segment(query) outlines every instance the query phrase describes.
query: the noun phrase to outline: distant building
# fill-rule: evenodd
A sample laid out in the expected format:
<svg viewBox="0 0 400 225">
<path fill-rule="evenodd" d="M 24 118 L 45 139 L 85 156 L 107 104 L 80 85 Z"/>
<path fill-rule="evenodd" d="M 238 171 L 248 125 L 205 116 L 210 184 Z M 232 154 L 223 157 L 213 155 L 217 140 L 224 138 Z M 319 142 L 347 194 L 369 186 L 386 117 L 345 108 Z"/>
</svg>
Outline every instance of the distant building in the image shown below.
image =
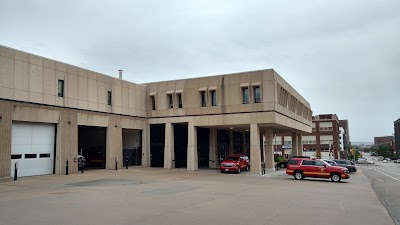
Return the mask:
<svg viewBox="0 0 400 225">
<path fill-rule="evenodd" d="M 374 137 L 374 144 L 377 145 L 390 144 L 390 141 L 394 142 L 394 136 L 384 136 L 380 137 Z"/>
<path fill-rule="evenodd" d="M 320 114 L 312 117 L 312 134 L 302 134 L 303 155 L 310 156 L 316 156 L 318 152 L 321 156 L 321 158 L 331 159 L 338 158 L 347 158 L 347 152 L 350 147 L 350 142 L 348 124 L 348 120 L 340 120 L 336 114 Z M 283 155 L 287 158 L 291 156 L 292 135 L 288 134 L 281 134 L 276 136 L 273 143 L 274 143 L 275 154 Z"/>
<path fill-rule="evenodd" d="M 394 145 L 396 150 L 396 155 L 399 156 L 400 156 L 400 118 L 394 122 L 395 138 L 394 143 L 395 141 Z"/>
<path fill-rule="evenodd" d="M 343 145 L 343 151 L 341 151 L 341 158 L 346 159 L 348 158 L 348 153 L 349 155 L 351 145 L 350 138 L 349 129 L 349 125 L 348 120 L 339 120 L 339 127 L 344 129 L 342 130 L 344 131 L 342 139 L 340 141 Z"/>
</svg>

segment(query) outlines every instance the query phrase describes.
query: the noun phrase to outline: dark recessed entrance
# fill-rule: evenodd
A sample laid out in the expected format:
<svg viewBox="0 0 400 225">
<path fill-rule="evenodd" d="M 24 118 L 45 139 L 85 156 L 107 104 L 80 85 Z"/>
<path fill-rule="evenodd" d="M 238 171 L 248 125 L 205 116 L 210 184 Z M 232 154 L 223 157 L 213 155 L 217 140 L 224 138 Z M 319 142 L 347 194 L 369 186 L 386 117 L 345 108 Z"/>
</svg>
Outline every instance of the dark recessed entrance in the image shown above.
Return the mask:
<svg viewBox="0 0 400 225">
<path fill-rule="evenodd" d="M 128 165 L 131 166 L 141 166 L 142 164 L 142 130 L 130 129 L 122 129 L 123 151 L 123 156 L 122 154 L 123 160 L 123 166 L 126 166 L 126 160 L 128 156 Z"/>
<path fill-rule="evenodd" d="M 185 124 L 173 124 L 174 134 L 174 155 L 175 157 L 174 162 L 175 168 L 187 168 L 187 155 L 188 135 L 188 126 Z"/>
<path fill-rule="evenodd" d="M 165 136 L 165 124 L 151 124 L 150 127 L 150 147 L 151 163 L 151 167 L 164 167 L 164 156 Z"/>
<path fill-rule="evenodd" d="M 243 137 L 242 132 L 235 132 L 234 130 L 233 135 L 233 150 L 234 154 L 243 154 Z"/>
<path fill-rule="evenodd" d="M 85 156 L 86 162 L 86 168 L 105 169 L 106 161 L 106 128 L 102 127 L 84 126 L 78 126 L 78 150 L 77 154 Z"/>
<path fill-rule="evenodd" d="M 228 156 L 229 152 L 229 131 L 225 130 L 217 130 L 217 138 L 218 156 L 218 165 Z"/>
<path fill-rule="evenodd" d="M 197 147 L 198 153 L 198 167 L 201 168 L 209 168 L 209 143 L 210 133 L 210 129 L 206 128 L 197 128 L 197 139 L 198 149 Z"/>
</svg>

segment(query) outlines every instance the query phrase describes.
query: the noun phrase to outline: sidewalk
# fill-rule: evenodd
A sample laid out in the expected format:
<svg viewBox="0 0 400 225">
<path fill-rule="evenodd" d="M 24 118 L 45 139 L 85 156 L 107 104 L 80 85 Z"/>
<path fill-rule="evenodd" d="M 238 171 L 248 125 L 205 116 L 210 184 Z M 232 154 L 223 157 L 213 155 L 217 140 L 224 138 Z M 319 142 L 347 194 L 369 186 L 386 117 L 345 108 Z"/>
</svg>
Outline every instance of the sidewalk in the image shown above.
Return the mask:
<svg viewBox="0 0 400 225">
<path fill-rule="evenodd" d="M 221 224 L 300 225 L 342 224 L 351 225 L 367 224 L 392 225 L 393 221 L 371 187 L 368 179 L 360 172 L 353 174 L 350 180 L 338 183 L 334 183 L 327 180 L 308 179 L 299 181 L 285 175 L 284 170 L 270 173 L 264 176 L 258 175 L 251 176 L 244 174 L 221 174 L 215 171 L 201 170 L 196 172 L 141 167 L 125 170 L 99 170 L 87 171 L 83 174 L 61 175 L 52 175 L 21 178 L 17 181 L 0 183 L 0 223 L 9 225 L 20 224 L 43 225 L 47 224 L 108 225 L 121 225 L 136 224 L 151 225 L 156 224 L 187 225 Z"/>
</svg>

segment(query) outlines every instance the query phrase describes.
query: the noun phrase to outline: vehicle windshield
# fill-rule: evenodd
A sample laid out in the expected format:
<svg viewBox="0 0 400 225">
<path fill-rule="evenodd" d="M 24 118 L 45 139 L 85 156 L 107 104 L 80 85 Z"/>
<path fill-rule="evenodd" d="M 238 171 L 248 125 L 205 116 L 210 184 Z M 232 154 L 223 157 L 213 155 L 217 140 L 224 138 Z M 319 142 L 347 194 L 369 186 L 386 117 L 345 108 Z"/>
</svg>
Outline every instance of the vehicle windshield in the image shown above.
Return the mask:
<svg viewBox="0 0 400 225">
<path fill-rule="evenodd" d="M 232 160 L 239 161 L 239 157 L 228 156 L 225 160 Z"/>
</svg>

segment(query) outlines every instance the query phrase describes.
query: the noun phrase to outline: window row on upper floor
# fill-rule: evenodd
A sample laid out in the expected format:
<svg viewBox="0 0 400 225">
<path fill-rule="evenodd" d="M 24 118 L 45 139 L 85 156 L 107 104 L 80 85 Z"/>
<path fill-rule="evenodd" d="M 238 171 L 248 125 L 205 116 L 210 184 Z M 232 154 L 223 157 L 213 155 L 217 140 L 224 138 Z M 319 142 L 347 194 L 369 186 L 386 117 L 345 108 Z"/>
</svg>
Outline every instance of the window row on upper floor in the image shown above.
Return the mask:
<svg viewBox="0 0 400 225">
<path fill-rule="evenodd" d="M 241 90 L 242 104 L 258 103 L 262 103 L 261 95 L 262 97 L 260 82 L 251 85 L 249 84 L 241 85 Z M 218 106 L 218 100 L 217 96 L 221 93 L 217 87 L 204 87 L 199 89 L 199 103 L 200 103 L 199 107 Z M 183 100 L 182 96 L 183 90 L 177 90 L 175 91 L 167 91 L 165 101 L 167 101 L 167 106 L 169 109 L 178 108 L 183 108 Z M 164 99 L 156 95 L 156 92 L 151 92 L 149 95 L 151 107 L 151 110 L 157 110 L 157 104 L 156 100 L 163 101 Z"/>
</svg>

